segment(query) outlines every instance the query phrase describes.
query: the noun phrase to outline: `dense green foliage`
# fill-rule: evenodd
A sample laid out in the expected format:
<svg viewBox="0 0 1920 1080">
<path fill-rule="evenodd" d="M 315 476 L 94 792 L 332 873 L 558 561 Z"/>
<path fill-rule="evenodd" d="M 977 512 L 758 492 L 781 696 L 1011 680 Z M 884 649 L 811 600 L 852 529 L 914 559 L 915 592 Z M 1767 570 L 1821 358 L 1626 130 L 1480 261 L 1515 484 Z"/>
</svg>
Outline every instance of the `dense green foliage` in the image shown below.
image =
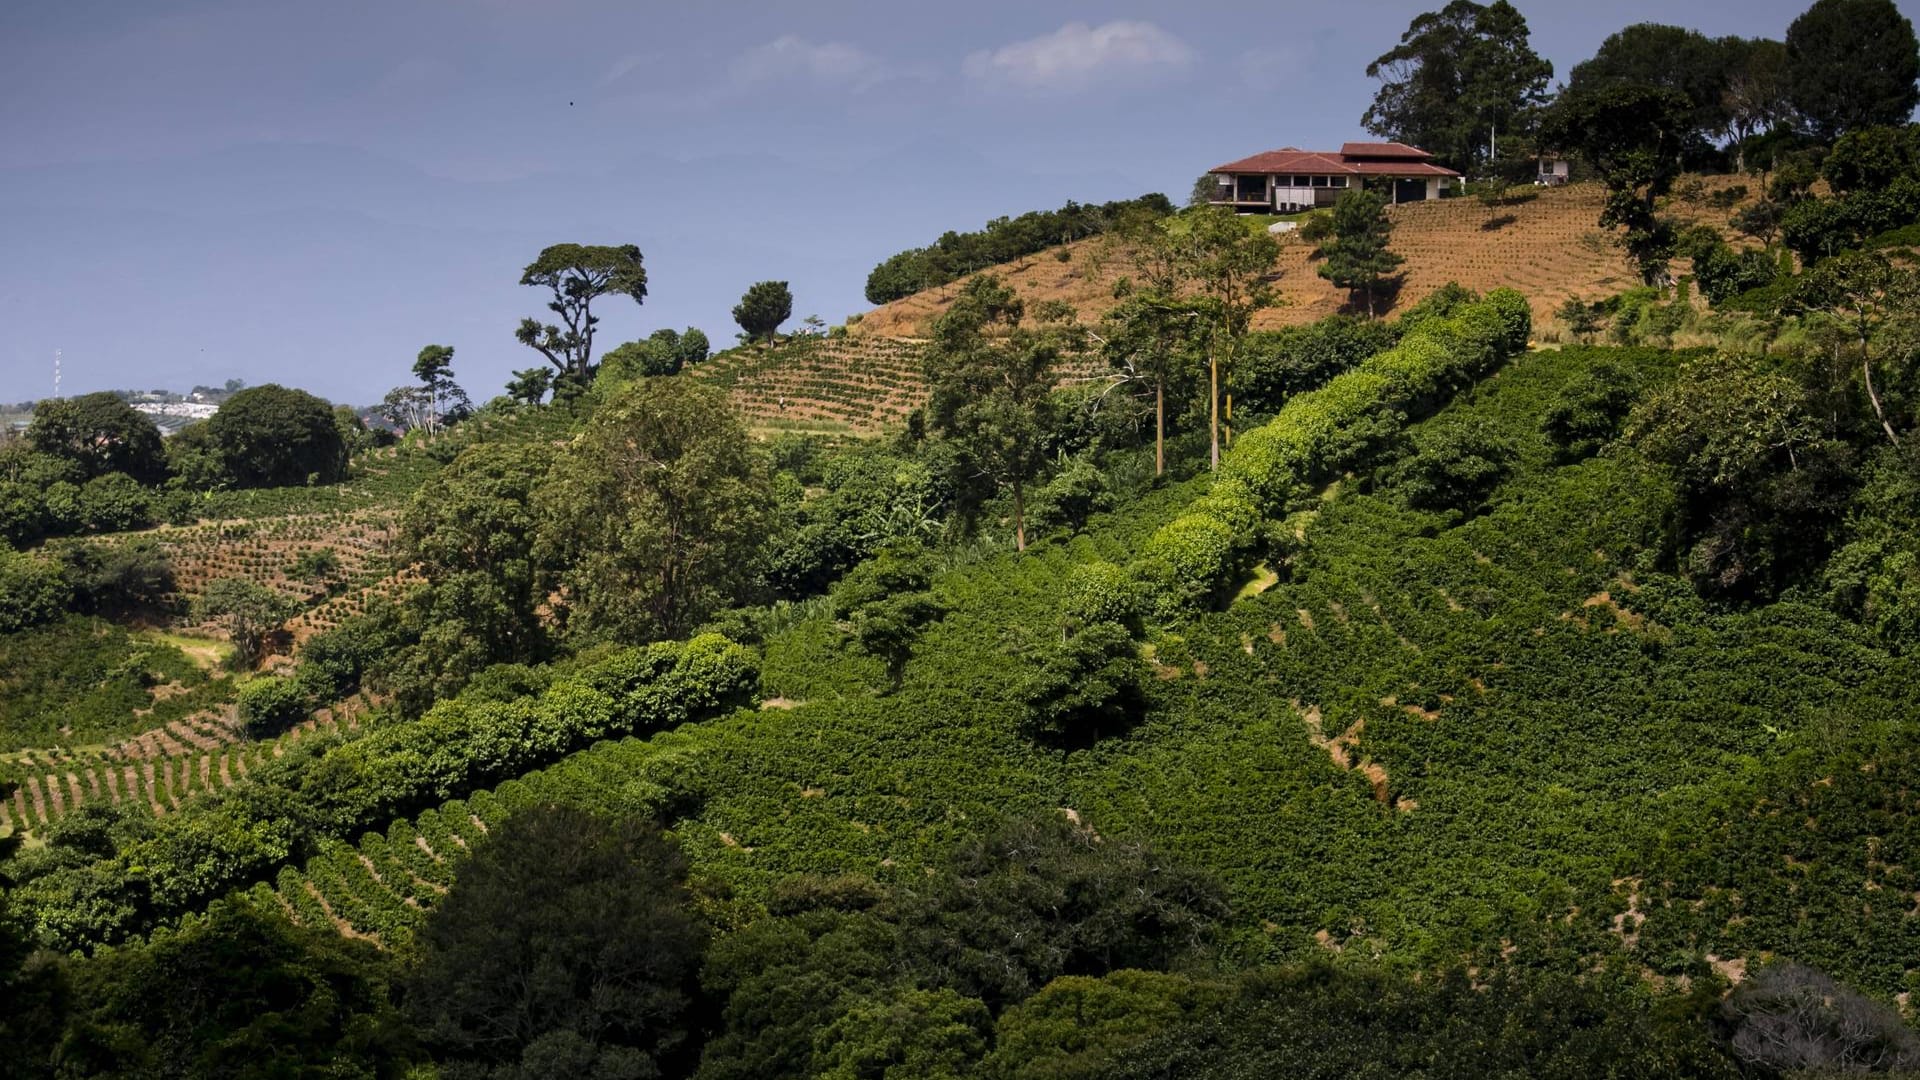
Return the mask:
<svg viewBox="0 0 1920 1080">
<path fill-rule="evenodd" d="M 702 331 L 690 327 L 683 333 L 664 327 L 643 340 L 628 342 L 608 351 L 602 358 L 599 379 L 610 381 L 625 381 L 640 377 L 677 374 L 687 366 L 707 360 L 710 350 L 709 340 Z"/>
<path fill-rule="evenodd" d="M 1432 407 L 1448 392 L 1487 372 L 1524 347 L 1530 330 L 1530 313 L 1522 296 L 1498 291 L 1485 301 L 1461 302 L 1456 310 L 1416 307 L 1401 321 L 1404 331 L 1397 345 L 1311 392 L 1294 397 L 1267 425 L 1242 435 L 1225 459 L 1214 487 L 1179 518 L 1159 530 L 1134 569 L 1153 589 L 1163 612 L 1199 601 L 1229 583 L 1259 538 L 1258 522 L 1283 511 L 1290 499 L 1367 460 L 1395 432 L 1407 413 Z"/>
<path fill-rule="evenodd" d="M 1489 163 L 1489 136 L 1506 136 L 1510 143 L 1527 135 L 1543 102 L 1554 67 L 1531 49 L 1529 27 L 1522 13 L 1505 0 L 1486 4 L 1454 0 L 1440 10 L 1415 16 L 1396 47 L 1369 63 L 1366 74 L 1383 82 L 1361 122 L 1373 134 L 1427 149 L 1447 166 L 1464 171 Z"/>
<path fill-rule="evenodd" d="M 539 548 L 548 591 L 561 597 L 557 619 L 567 634 L 637 643 L 685 634 L 720 609 L 741 599 L 753 581 L 753 554 L 762 541 L 773 503 L 767 468 L 719 390 L 687 380 L 657 378 L 620 387 L 598 407 L 577 438 L 562 451 L 533 499 L 541 521 Z"/>
<path fill-rule="evenodd" d="M 1391 347 L 1397 339 L 1395 324 L 1350 316 L 1335 316 L 1302 326 L 1270 331 L 1255 331 L 1248 335 L 1231 378 L 1236 410 L 1243 413 L 1272 414 L 1294 395 L 1318 387 L 1334 376 Z"/>
<path fill-rule="evenodd" d="M 242 487 L 267 487 L 334 482 L 346 476 L 347 451 L 330 405 L 303 391 L 268 384 L 243 390 L 227 400 L 205 424 L 207 439 L 235 485 Z"/>
<path fill-rule="evenodd" d="M 882 304 L 945 284 L 994 265 L 1011 262 L 1053 246 L 1104 233 L 1132 214 L 1163 215 L 1173 213 L 1173 204 L 1162 194 L 1150 194 L 1139 198 L 1095 205 L 1069 202 L 1058 211 L 1036 211 L 1009 218 L 996 218 L 978 232 L 946 232 L 930 247 L 905 250 L 881 262 L 869 275 L 864 292 L 869 303 Z"/>
<path fill-rule="evenodd" d="M 779 328 L 792 314 L 792 294 L 787 281 L 761 281 L 750 286 L 731 313 L 746 338 L 772 342 Z"/>
<path fill-rule="evenodd" d="M 174 645 L 137 634 L 100 619 L 67 615 L 35 628 L 0 634 L 0 748 L 87 743 L 127 728 L 136 710 L 155 709 L 161 720 L 174 718 L 191 699 L 175 696 L 156 702 L 154 690 L 162 685 L 188 691 L 207 685 L 207 676 Z"/>
<path fill-rule="evenodd" d="M 281 914 L 234 900 L 216 902 L 204 917 L 190 917 L 178 928 L 156 934 L 150 943 L 106 951 L 72 970 L 74 1011 L 57 1051 L 60 1075 L 191 1078 L 336 1075 L 398 1078 L 415 1053 L 414 1036 L 394 1003 L 392 963 L 369 944 L 345 940 L 329 929 L 291 927 Z"/>
<path fill-rule="evenodd" d="M 159 432 L 152 420 L 112 393 L 93 393 L 70 399 L 49 399 L 38 404 L 26 434 L 27 442 L 35 451 L 73 464 L 87 480 L 116 472 L 148 485 L 165 478 L 166 466 Z"/>
<path fill-rule="evenodd" d="M 887 547 L 862 564 L 835 585 L 830 597 L 832 614 L 852 642 L 862 651 L 885 661 L 891 686 L 898 688 L 913 644 L 926 624 L 938 618 L 945 609 L 929 589 L 934 565 L 925 552 Z"/>
<path fill-rule="evenodd" d="M 654 827 L 638 820 L 618 823 L 566 808 L 543 808 L 516 815 L 481 844 L 420 934 L 421 962 L 408 990 L 423 1038 L 448 1074 L 510 1078 L 542 1076 L 645 1077 L 677 1072 L 673 1059 L 687 1057 L 688 1019 L 705 932 L 687 908 L 683 863 Z"/>
</svg>

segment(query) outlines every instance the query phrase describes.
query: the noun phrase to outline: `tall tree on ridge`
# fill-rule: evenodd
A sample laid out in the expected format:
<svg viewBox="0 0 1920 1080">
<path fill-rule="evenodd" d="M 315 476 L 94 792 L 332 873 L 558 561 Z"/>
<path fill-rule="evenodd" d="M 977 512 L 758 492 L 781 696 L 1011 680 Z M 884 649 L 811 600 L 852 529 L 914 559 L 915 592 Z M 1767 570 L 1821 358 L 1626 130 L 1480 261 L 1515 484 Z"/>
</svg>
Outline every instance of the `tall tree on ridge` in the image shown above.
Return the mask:
<svg viewBox="0 0 1920 1080">
<path fill-rule="evenodd" d="M 780 325 L 792 314 L 792 294 L 787 281 L 761 281 L 750 286 L 732 312 L 736 322 L 750 338 L 762 339 L 771 345 Z"/>
<path fill-rule="evenodd" d="M 1580 153 L 1601 176 L 1609 192 L 1598 223 L 1604 228 L 1624 227 L 1628 253 L 1647 284 L 1664 284 L 1676 241 L 1672 224 L 1657 214 L 1658 200 L 1670 190 L 1680 171 L 1680 152 L 1692 129 L 1692 100 L 1678 91 L 1639 85 L 1626 85 L 1564 93 L 1549 112 L 1541 130 L 1545 142 Z"/>
<path fill-rule="evenodd" d="M 1574 66 L 1569 75 L 1566 93 L 1580 95 L 1621 87 L 1649 87 L 1674 91 L 1687 99 L 1685 144 L 1679 149 L 1700 148 L 1730 127 L 1727 98 L 1730 65 L 1737 52 L 1728 39 L 1714 40 L 1695 30 L 1671 25 L 1639 22 L 1608 36 L 1593 57 Z"/>
<path fill-rule="evenodd" d="M 470 410 L 470 401 L 454 379 L 452 370 L 453 346 L 427 345 L 420 350 L 413 368 L 426 397 L 426 425 L 430 435 L 436 433 L 447 418 L 457 418 Z"/>
<path fill-rule="evenodd" d="M 1905 124 L 1920 101 L 1920 50 L 1912 24 L 1890 0 L 1818 0 L 1790 25 L 1786 39 L 1789 97 L 1811 133 L 1826 141 L 1863 126 Z"/>
<path fill-rule="evenodd" d="M 1442 162 L 1465 172 L 1487 159 L 1489 135 L 1519 133 L 1531 124 L 1532 114 L 1545 103 L 1553 65 L 1532 51 L 1526 19 L 1506 0 L 1484 5 L 1467 0 L 1451 0 L 1442 10 L 1416 16 L 1396 47 L 1370 63 L 1366 74 L 1383 82 L 1361 122 L 1373 134 L 1417 145 L 1436 154 Z"/>
<path fill-rule="evenodd" d="M 556 369 L 555 383 L 584 387 L 592 377 L 593 338 L 599 318 L 591 313 L 591 304 L 601 296 L 625 295 L 642 304 L 647 294 L 647 277 L 640 250 L 636 245 L 602 246 L 559 244 L 547 247 L 523 272 L 520 284 L 547 287 L 554 295 L 547 308 L 560 317 L 562 325 L 544 324 L 532 318 L 524 318 L 516 331 L 516 340 L 540 353 Z"/>
</svg>

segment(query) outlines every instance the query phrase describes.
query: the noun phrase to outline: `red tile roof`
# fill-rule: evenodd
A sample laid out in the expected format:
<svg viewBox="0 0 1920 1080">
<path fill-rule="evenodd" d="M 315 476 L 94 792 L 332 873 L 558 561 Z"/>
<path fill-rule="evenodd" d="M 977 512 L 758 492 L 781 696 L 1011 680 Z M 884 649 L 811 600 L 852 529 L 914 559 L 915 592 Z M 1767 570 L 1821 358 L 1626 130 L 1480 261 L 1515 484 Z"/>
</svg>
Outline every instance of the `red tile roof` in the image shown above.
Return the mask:
<svg viewBox="0 0 1920 1080">
<path fill-rule="evenodd" d="M 1458 177 L 1460 173 L 1433 163 L 1429 153 L 1398 143 L 1348 143 L 1338 152 L 1305 151 L 1290 147 L 1266 152 L 1210 169 L 1214 174 L 1368 175 Z"/>
<path fill-rule="evenodd" d="M 1343 144 L 1340 153 L 1343 157 L 1354 158 L 1380 158 L 1430 160 L 1433 155 L 1421 149 L 1399 142 L 1350 142 Z"/>
</svg>

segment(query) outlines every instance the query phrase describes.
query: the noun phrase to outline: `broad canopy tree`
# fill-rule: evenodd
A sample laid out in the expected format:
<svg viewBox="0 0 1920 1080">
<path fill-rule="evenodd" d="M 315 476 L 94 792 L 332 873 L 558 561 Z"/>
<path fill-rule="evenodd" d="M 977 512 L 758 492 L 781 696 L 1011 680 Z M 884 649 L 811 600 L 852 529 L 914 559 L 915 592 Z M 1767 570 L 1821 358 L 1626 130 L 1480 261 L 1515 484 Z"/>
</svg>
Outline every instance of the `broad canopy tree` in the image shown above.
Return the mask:
<svg viewBox="0 0 1920 1080">
<path fill-rule="evenodd" d="M 262 487 L 333 482 L 345 478 L 348 462 L 347 450 L 330 404 L 304 391 L 268 384 L 238 391 L 205 424 L 206 438 L 223 462 L 226 472 L 240 487 Z"/>
<path fill-rule="evenodd" d="M 1596 169 L 1607 188 L 1607 198 L 1598 222 L 1603 228 L 1624 227 L 1627 252 L 1648 284 L 1664 284 L 1676 241 L 1672 224 L 1657 214 L 1658 200 L 1670 191 L 1681 170 L 1681 152 L 1694 125 L 1692 100 L 1677 90 L 1635 84 L 1608 86 L 1563 94 L 1546 116 L 1542 129 L 1543 142 L 1580 153 Z"/>
<path fill-rule="evenodd" d="M 1791 24 L 1786 37 L 1787 87 L 1791 103 L 1809 132 L 1825 142 L 1864 126 L 1906 124 L 1920 100 L 1920 50 L 1911 21 L 1889 0 L 1818 0 Z"/>
<path fill-rule="evenodd" d="M 1686 98 L 1684 148 L 1698 152 L 1730 126 L 1727 95 L 1731 62 L 1736 58 L 1737 48 L 1727 41 L 1710 38 L 1696 30 L 1664 24 L 1637 23 L 1608 36 L 1592 58 L 1575 65 L 1570 73 L 1566 93 L 1575 97 L 1628 86 L 1670 90 Z"/>
<path fill-rule="evenodd" d="M 633 1078 L 688 1075 L 692 1064 L 689 1016 L 707 934 L 690 910 L 685 861 L 652 823 L 632 818 L 616 821 L 562 806 L 542 806 L 519 811 L 474 851 L 451 892 L 434 907 L 419 936 L 421 958 L 406 996 L 419 1030 L 451 1075 L 505 1077 L 559 1076 Z"/>
<path fill-rule="evenodd" d="M 763 281 L 751 285 L 731 313 L 748 338 L 764 340 L 771 345 L 781 324 L 791 317 L 793 298 L 788 283 L 784 281 Z"/>
<path fill-rule="evenodd" d="M 67 399 L 48 399 L 37 403 L 25 438 L 34 451 L 77 465 L 85 479 L 116 472 L 123 473 L 144 484 L 155 484 L 164 479 L 168 468 L 160 434 L 153 420 L 111 392 L 98 392 Z"/>
<path fill-rule="evenodd" d="M 766 464 L 718 388 L 682 379 L 641 379 L 617 388 L 596 410 L 582 432 L 562 451 L 549 476 L 533 494 L 541 524 L 534 562 L 545 569 L 540 594 L 555 596 L 555 615 L 568 633 L 634 643 L 681 636 L 744 595 L 755 579 L 755 556 L 773 514 L 772 484 Z"/>
<path fill-rule="evenodd" d="M 1526 19 L 1506 0 L 1485 4 L 1464 0 L 1451 0 L 1442 10 L 1416 16 L 1395 48 L 1372 61 L 1366 74 L 1383 82 L 1361 122 L 1370 133 L 1426 148 L 1442 162 L 1461 171 L 1477 168 L 1489 157 L 1489 137 L 1523 135 L 1531 126 L 1535 111 L 1545 103 L 1553 65 L 1532 51 Z"/>
<path fill-rule="evenodd" d="M 516 340 L 540 353 L 555 370 L 554 382 L 584 389 L 593 375 L 593 341 L 599 317 L 592 313 L 592 302 L 604 296 L 627 296 L 637 304 L 645 302 L 648 282 L 642 255 L 637 245 L 600 246 L 559 243 L 548 247 L 523 271 L 520 284 L 549 288 L 553 297 L 547 307 L 561 320 L 557 325 L 524 318 L 516 331 Z"/>
</svg>

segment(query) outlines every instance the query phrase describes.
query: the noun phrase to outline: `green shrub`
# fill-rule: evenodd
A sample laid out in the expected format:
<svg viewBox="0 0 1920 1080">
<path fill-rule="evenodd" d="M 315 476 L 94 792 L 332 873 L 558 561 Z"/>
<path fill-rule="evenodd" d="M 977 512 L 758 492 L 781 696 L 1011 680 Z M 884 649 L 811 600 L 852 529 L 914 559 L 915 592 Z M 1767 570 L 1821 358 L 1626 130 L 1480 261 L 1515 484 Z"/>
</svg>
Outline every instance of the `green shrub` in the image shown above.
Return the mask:
<svg viewBox="0 0 1920 1080">
<path fill-rule="evenodd" d="M 240 689 L 238 699 L 238 714 L 253 738 L 270 738 L 286 731 L 306 718 L 308 713 L 308 697 L 296 680 L 276 676 L 253 679 Z"/>
<path fill-rule="evenodd" d="M 54 566 L 28 555 L 15 552 L 0 544 L 0 633 L 8 633 L 56 619 L 64 613 L 73 600 L 72 588 Z"/>
<path fill-rule="evenodd" d="M 1579 377 L 1568 382 L 1555 397 L 1541 423 L 1541 429 L 1556 446 L 1562 459 L 1571 461 L 1592 455 L 1617 436 L 1640 391 L 1640 381 L 1630 367 L 1602 360 L 1586 369 Z"/>
<path fill-rule="evenodd" d="M 1413 453 L 1393 468 L 1388 479 L 1397 486 L 1412 507 L 1428 510 L 1453 510 L 1471 513 L 1479 509 L 1509 472 L 1517 454 L 1514 445 L 1500 436 L 1491 424 L 1484 421 L 1464 420 L 1425 429 L 1412 438 Z"/>
</svg>

